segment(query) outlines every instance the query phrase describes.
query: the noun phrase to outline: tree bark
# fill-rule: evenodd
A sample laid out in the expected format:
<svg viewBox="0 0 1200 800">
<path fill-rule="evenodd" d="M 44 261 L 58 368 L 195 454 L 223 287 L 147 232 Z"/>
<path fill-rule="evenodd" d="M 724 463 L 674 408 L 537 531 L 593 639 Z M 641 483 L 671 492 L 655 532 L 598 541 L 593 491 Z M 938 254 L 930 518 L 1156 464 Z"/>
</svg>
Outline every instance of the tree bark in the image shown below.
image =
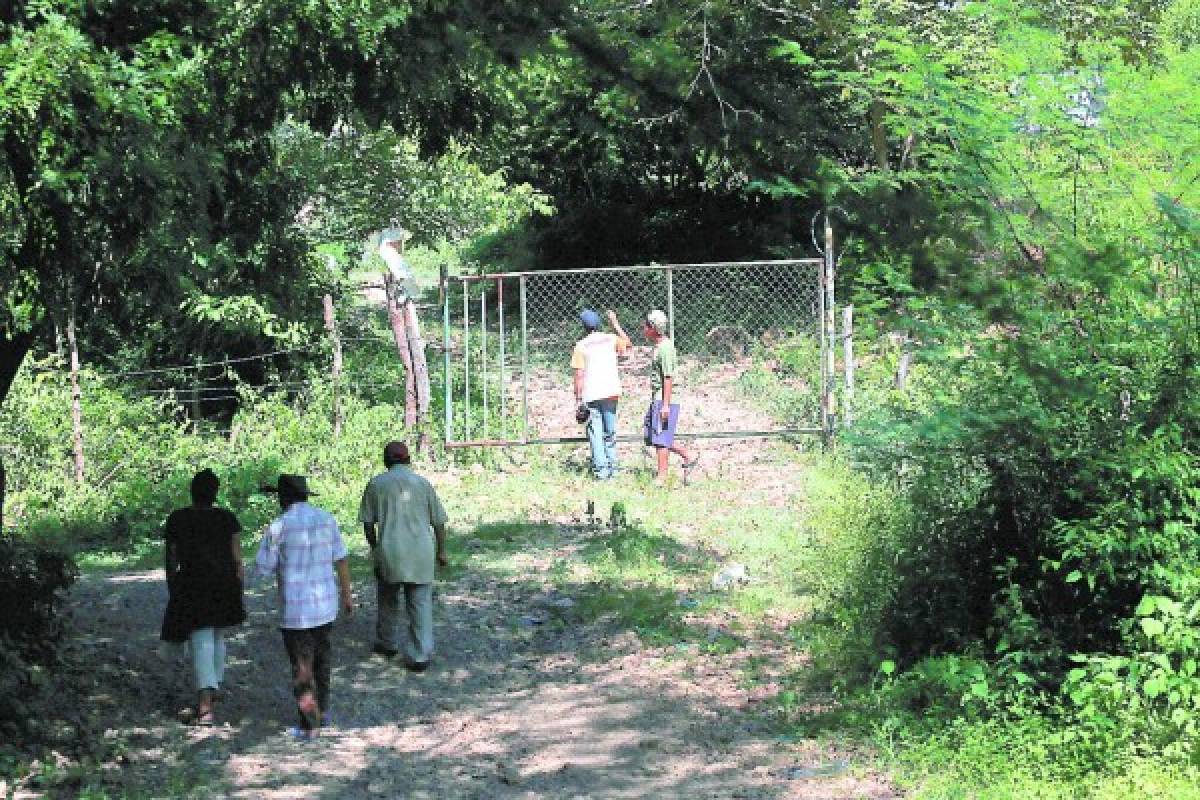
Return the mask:
<svg viewBox="0 0 1200 800">
<path fill-rule="evenodd" d="M 12 334 L 6 332 L 0 334 L 0 406 L 4 402 L 19 369 L 35 338 L 34 332 Z M 6 489 L 6 474 L 2 460 L 0 458 L 0 535 L 3 531 L 4 508 Z"/>
<path fill-rule="evenodd" d="M 415 384 L 418 439 L 416 446 L 419 453 L 425 449 L 430 407 L 430 382 L 424 342 L 421 334 L 418 314 L 415 303 L 411 300 L 406 300 L 403 309 L 408 348 L 410 353 L 410 361 Z"/>
<path fill-rule="evenodd" d="M 415 428 L 417 420 L 417 394 L 415 377 L 411 354 L 409 347 L 404 314 L 396 302 L 391 278 L 389 274 L 385 279 L 385 292 L 387 296 L 387 311 L 397 350 L 405 368 L 405 428 L 409 431 Z"/>
<path fill-rule="evenodd" d="M 66 329 L 70 358 L 71 402 L 74 467 L 74 477 L 77 483 L 82 483 L 85 476 L 85 457 L 84 452 L 80 376 L 80 363 L 76 332 L 75 310 L 73 304 L 68 310 L 68 320 Z"/>
<path fill-rule="evenodd" d="M 343 423 L 343 415 L 341 403 L 341 377 L 343 362 L 342 346 L 337 323 L 333 299 L 330 294 L 325 294 L 323 298 L 323 310 L 325 326 L 330 335 L 332 348 L 331 378 L 333 383 L 333 435 L 336 439 L 340 435 Z"/>
</svg>

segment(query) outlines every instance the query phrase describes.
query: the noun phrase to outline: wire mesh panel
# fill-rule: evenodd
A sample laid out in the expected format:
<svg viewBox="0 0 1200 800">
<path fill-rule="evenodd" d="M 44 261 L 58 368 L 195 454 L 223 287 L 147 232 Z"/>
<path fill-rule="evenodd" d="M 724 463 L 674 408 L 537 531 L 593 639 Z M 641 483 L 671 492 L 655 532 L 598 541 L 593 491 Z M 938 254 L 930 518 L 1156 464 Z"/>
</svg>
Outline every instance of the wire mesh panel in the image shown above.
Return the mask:
<svg viewBox="0 0 1200 800">
<path fill-rule="evenodd" d="M 642 331 L 642 321 L 652 308 L 666 312 L 679 357 L 679 371 L 674 380 L 673 400 L 683 407 L 680 435 L 687 437 L 730 437 L 821 431 L 822 354 L 827 344 L 822 333 L 821 261 L 803 260 L 601 268 L 445 278 L 444 297 L 446 445 L 466 446 L 584 441 L 583 428 L 574 421 L 573 373 L 569 363 L 574 345 L 584 334 L 579 317 L 581 310 L 612 311 L 635 347 L 619 362 L 623 392 L 618 419 L 619 439 L 641 439 L 642 416 L 651 396 L 649 376 L 652 346 Z"/>
</svg>

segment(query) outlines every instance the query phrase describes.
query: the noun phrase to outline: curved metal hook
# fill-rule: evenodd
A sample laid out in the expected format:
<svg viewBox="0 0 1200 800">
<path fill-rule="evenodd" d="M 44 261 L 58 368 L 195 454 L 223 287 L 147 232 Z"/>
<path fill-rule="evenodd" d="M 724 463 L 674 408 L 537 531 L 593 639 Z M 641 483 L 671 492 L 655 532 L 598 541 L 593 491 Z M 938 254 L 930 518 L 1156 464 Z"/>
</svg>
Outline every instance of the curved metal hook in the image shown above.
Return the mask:
<svg viewBox="0 0 1200 800">
<path fill-rule="evenodd" d="M 816 235 L 816 227 L 817 221 L 827 210 L 840 212 L 845 221 L 850 221 L 850 216 L 849 212 L 839 205 L 836 204 L 825 209 L 820 209 L 814 214 L 810 224 L 810 235 L 815 248 L 822 257 L 825 257 L 825 252 L 820 244 Z M 843 246 L 841 253 L 837 257 L 838 261 L 846 251 L 848 244 L 848 239 L 847 244 Z"/>
</svg>

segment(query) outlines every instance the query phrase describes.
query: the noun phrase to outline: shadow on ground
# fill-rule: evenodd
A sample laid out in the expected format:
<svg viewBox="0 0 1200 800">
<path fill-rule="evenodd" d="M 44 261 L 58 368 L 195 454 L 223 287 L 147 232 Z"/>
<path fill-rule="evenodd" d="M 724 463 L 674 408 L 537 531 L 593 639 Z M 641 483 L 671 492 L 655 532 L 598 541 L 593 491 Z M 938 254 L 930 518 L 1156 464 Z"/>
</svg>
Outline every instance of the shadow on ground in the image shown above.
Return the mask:
<svg viewBox="0 0 1200 800">
<path fill-rule="evenodd" d="M 281 732 L 294 721 L 287 664 L 276 622 L 273 593 L 262 584 L 247 591 L 249 621 L 229 634 L 229 670 L 216 728 L 192 728 L 176 722 L 175 713 L 190 700 L 190 669 L 182 653 L 159 645 L 157 634 L 166 592 L 159 571 L 85 575 L 72 594 L 76 657 L 98 664 L 96 690 L 86 702 L 121 741 L 125 763 L 88 778 L 113 796 L 286 798 L 733 797 L 893 797 L 893 789 L 877 779 L 848 771 L 844 756 L 821 747 L 783 745 L 749 708 L 737 673 L 712 645 L 726 635 L 696 620 L 693 600 L 652 581 L 656 570 L 707 571 L 709 555 L 637 529 L 511 522 L 484 526 L 456 542 L 456 563 L 437 587 L 438 656 L 433 669 L 419 676 L 369 653 L 375 617 L 373 586 L 359 578 L 360 609 L 336 625 L 332 711 L 334 722 L 317 743 L 289 741 Z M 647 581 L 623 585 L 608 576 L 646 574 Z M 572 565 L 588 565 L 587 578 L 574 577 Z"/>
</svg>

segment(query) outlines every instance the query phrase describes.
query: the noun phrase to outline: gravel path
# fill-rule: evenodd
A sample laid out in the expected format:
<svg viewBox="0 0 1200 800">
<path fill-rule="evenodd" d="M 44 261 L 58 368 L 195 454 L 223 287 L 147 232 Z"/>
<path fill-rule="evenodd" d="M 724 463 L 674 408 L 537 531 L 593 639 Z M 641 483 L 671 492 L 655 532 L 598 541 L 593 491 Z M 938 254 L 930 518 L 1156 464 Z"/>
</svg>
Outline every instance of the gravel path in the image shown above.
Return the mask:
<svg viewBox="0 0 1200 800">
<path fill-rule="evenodd" d="M 366 585 L 355 616 L 336 625 L 332 724 L 317 743 L 296 744 L 281 733 L 293 721 L 286 660 L 274 620 L 273 598 L 258 588 L 247 593 L 251 619 L 230 638 L 226 692 L 213 729 L 178 723 L 175 713 L 190 700 L 189 670 L 181 652 L 165 652 L 156 635 L 166 592 L 159 571 L 84 576 L 71 594 L 77 656 L 101 665 L 88 712 L 103 717 L 122 756 L 103 770 L 107 791 L 132 797 L 339 798 L 889 798 L 898 796 L 887 780 L 861 766 L 857 755 L 826 744 L 786 741 L 774 734 L 757 705 L 779 692 L 778 676 L 803 666 L 793 649 L 767 633 L 726 652 L 692 645 L 652 648 L 604 616 L 586 622 L 546 578 L 553 562 L 529 559 L 520 578 L 467 569 L 437 586 L 438 653 L 432 670 L 417 676 L 368 652 L 375 605 Z M 557 524 L 555 544 L 562 559 L 604 529 Z M 692 620 L 720 632 L 721 619 Z M 752 658 L 756 680 L 743 677 Z"/>
</svg>

